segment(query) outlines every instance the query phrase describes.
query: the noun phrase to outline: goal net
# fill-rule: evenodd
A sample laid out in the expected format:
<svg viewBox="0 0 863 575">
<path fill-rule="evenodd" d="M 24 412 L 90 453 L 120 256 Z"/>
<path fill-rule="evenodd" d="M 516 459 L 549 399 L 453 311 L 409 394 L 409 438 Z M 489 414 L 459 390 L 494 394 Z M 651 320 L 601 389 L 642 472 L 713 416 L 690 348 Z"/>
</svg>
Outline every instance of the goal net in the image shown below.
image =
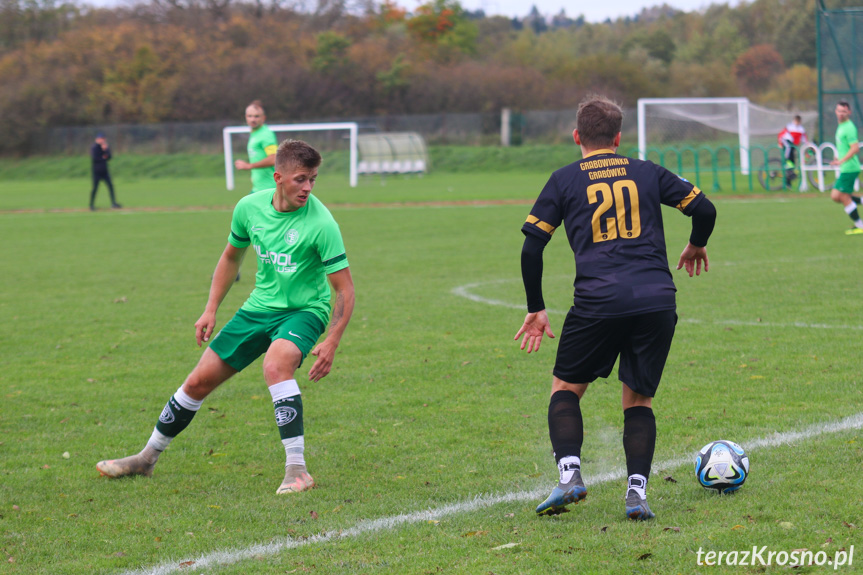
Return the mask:
<svg viewBox="0 0 863 575">
<path fill-rule="evenodd" d="M 339 150 L 347 147 L 349 180 L 351 187 L 356 187 L 358 178 L 358 124 L 354 122 L 342 122 L 338 123 L 280 124 L 268 124 L 269 128 L 278 135 L 284 133 L 292 133 L 291 137 L 307 141 L 322 153 Z M 238 134 L 249 134 L 251 129 L 247 126 L 231 126 L 223 129 L 223 141 L 225 160 L 226 185 L 228 190 L 233 190 L 235 185 L 234 172 L 234 157 L 245 157 L 245 149 L 239 149 L 240 145 L 246 146 L 247 138 L 233 137 Z M 236 151 L 233 146 L 239 147 Z"/>
<path fill-rule="evenodd" d="M 778 134 L 796 115 L 800 115 L 808 134 L 814 134 L 818 112 L 792 112 L 772 110 L 752 104 L 747 98 L 657 98 L 653 99 L 638 99 L 638 135 L 639 159 L 653 158 L 662 148 L 685 148 L 696 149 L 705 146 L 715 149 L 721 146 L 739 150 L 739 166 L 742 173 L 748 173 L 750 156 L 757 163 L 763 161 L 763 150 L 770 150 L 776 147 Z"/>
</svg>

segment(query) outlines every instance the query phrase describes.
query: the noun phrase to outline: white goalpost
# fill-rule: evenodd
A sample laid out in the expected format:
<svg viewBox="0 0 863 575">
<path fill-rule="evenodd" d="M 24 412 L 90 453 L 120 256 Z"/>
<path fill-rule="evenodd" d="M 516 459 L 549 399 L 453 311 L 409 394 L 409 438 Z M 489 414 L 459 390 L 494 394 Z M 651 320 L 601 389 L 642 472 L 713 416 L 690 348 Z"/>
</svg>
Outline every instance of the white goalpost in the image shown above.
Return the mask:
<svg viewBox="0 0 863 575">
<path fill-rule="evenodd" d="M 643 98 L 638 100 L 637 109 L 638 131 L 638 147 L 639 159 L 646 159 L 648 143 L 648 131 L 652 120 L 659 119 L 671 122 L 690 122 L 704 125 L 723 132 L 739 134 L 740 165 L 742 173 L 747 174 L 749 170 L 750 126 L 750 103 L 748 98 L 739 97 L 735 98 L 728 98 Z M 781 130 L 781 126 L 777 126 L 776 133 Z"/>
<path fill-rule="evenodd" d="M 286 124 L 267 125 L 274 133 L 287 132 L 296 132 L 346 130 L 349 132 L 350 144 L 350 170 L 349 179 L 351 187 L 356 187 L 358 180 L 358 143 L 358 124 L 354 122 L 339 122 L 333 123 Z M 225 165 L 226 185 L 228 190 L 234 190 L 234 164 L 231 138 L 233 134 L 250 133 L 251 129 L 247 126 L 231 126 L 223 129 L 223 142 L 225 157 Z"/>
<path fill-rule="evenodd" d="M 739 150 L 739 168 L 744 175 L 750 172 L 750 156 L 757 165 L 766 150 L 777 148 L 777 135 L 796 115 L 800 115 L 803 125 L 809 128 L 810 134 L 814 131 L 817 111 L 799 111 L 775 110 L 752 104 L 746 97 L 726 97 L 722 98 L 644 98 L 638 100 L 638 153 L 640 159 L 646 159 L 649 151 L 654 151 L 664 146 L 681 146 L 690 150 L 708 145 L 714 145 L 728 149 L 736 146 Z"/>
</svg>

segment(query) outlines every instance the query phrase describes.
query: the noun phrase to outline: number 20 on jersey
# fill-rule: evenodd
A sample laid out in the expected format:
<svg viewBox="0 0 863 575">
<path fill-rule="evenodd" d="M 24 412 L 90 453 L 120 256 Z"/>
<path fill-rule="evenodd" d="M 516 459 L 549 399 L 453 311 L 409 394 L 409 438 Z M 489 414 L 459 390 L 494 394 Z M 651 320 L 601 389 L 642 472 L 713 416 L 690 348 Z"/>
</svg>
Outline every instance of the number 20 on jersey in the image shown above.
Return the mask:
<svg viewBox="0 0 863 575">
<path fill-rule="evenodd" d="M 595 243 L 621 238 L 628 239 L 639 237 L 641 232 L 638 191 L 634 180 L 616 180 L 612 184 L 601 182 L 590 185 L 587 189 L 588 200 L 590 204 L 599 204 L 592 216 L 592 224 L 593 238 Z M 605 228 L 603 231 L 603 216 L 610 212 L 616 215 L 604 218 Z M 627 194 L 629 202 L 624 201 Z"/>
</svg>

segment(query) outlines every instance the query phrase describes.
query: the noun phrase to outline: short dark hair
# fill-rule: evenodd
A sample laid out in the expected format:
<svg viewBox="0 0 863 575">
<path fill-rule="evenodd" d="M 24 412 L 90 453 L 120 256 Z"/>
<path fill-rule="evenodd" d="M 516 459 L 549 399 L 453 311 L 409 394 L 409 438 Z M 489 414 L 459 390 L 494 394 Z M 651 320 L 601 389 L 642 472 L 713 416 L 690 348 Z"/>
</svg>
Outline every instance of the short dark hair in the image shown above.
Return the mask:
<svg viewBox="0 0 863 575">
<path fill-rule="evenodd" d="M 577 115 L 577 128 L 581 143 L 589 147 L 610 147 L 614 145 L 614 140 L 621 131 L 623 112 L 619 105 L 606 97 L 597 95 L 588 95 L 579 105 Z"/>
<path fill-rule="evenodd" d="M 322 161 L 321 154 L 313 147 L 304 141 L 288 139 L 282 142 L 277 149 L 275 163 L 276 170 L 280 172 L 296 168 L 314 169 L 319 167 Z"/>
<path fill-rule="evenodd" d="M 802 119 L 800 115 L 795 115 L 793 119 L 799 122 L 802 122 Z"/>
<path fill-rule="evenodd" d="M 837 103 L 837 105 L 850 109 L 850 105 L 848 101 L 846 100 L 839 100 Z"/>
</svg>

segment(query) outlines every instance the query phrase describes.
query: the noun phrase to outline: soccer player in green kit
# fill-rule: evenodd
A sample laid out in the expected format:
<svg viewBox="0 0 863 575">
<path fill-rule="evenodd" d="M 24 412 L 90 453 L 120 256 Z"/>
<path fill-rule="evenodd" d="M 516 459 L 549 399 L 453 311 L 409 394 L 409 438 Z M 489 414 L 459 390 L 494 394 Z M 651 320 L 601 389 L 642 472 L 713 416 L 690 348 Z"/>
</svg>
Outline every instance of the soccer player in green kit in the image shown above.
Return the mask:
<svg viewBox="0 0 863 575">
<path fill-rule="evenodd" d="M 216 324 L 216 311 L 231 287 L 247 248 L 252 246 L 258 262 L 255 287 L 243 306 L 216 336 L 188 377 L 167 403 L 146 446 L 140 453 L 122 459 L 101 461 L 96 466 L 102 475 L 115 478 L 131 475 L 151 476 L 158 458 L 172 440 L 187 427 L 205 399 L 219 385 L 263 355 L 263 375 L 273 398 L 275 418 L 286 453 L 285 475 L 277 494 L 299 492 L 315 486 L 304 459 L 303 405 L 295 373 L 309 352 L 317 358 L 309 372 L 309 379 L 317 382 L 331 371 L 334 355 L 354 309 L 354 287 L 339 227 L 326 207 L 312 193 L 321 159 L 320 153 L 304 142 L 288 140 L 277 148 L 275 168 L 276 189 L 248 195 L 240 200 L 234 210 L 228 243 L 215 269 L 206 308 L 195 324 L 197 344 L 210 340 Z M 315 346 L 329 321 L 328 335 Z M 331 305 L 331 287 L 335 300 Z"/>
<path fill-rule="evenodd" d="M 858 157 L 859 147 L 857 128 L 850 119 L 851 115 L 851 109 L 849 103 L 843 100 L 838 103 L 835 109 L 837 120 L 836 139 L 837 157 L 831 161 L 831 166 L 838 166 L 840 173 L 831 192 L 831 200 L 843 204 L 844 209 L 854 223 L 854 227 L 846 231 L 846 234 L 863 234 L 863 221 L 859 215 L 858 208 L 862 201 L 859 197 L 853 195 L 855 183 L 861 170 L 861 164 Z"/>
<path fill-rule="evenodd" d="M 245 113 L 246 122 L 251 131 L 247 147 L 249 161 L 235 160 L 235 167 L 240 170 L 251 170 L 252 193 L 273 187 L 273 177 L 276 151 L 278 146 L 277 138 L 270 128 L 264 124 L 266 117 L 262 104 L 259 100 L 255 100 L 247 106 Z"/>
</svg>

